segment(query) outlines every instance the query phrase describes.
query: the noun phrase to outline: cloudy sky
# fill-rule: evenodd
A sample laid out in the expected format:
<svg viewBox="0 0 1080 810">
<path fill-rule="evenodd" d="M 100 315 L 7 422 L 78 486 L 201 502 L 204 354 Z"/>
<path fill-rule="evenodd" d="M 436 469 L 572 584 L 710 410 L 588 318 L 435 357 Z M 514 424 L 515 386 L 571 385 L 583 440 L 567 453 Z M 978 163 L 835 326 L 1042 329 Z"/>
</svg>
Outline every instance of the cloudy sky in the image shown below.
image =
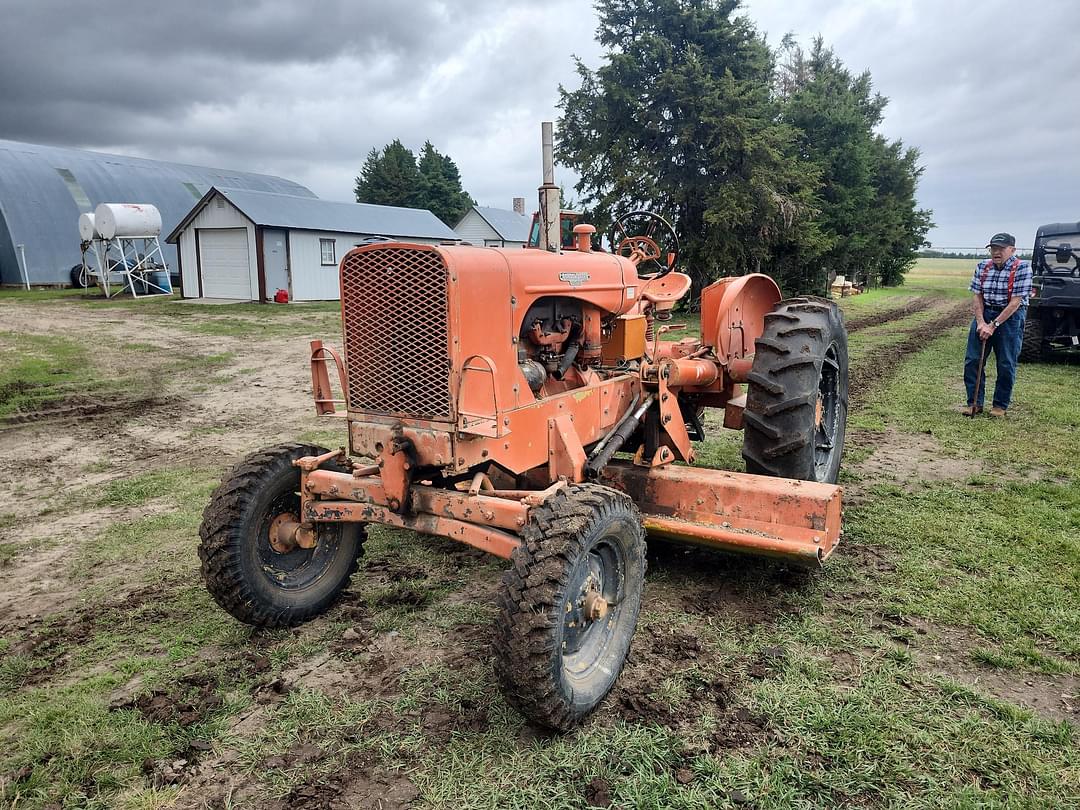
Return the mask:
<svg viewBox="0 0 1080 810">
<path fill-rule="evenodd" d="M 577 86 L 571 54 L 596 68 L 602 56 L 593 38 L 598 22 L 589 0 L 401 0 L 394 4 L 370 0 L 148 3 L 143 0 L 101 0 L 89 6 L 55 0 L 0 0 L 0 137 L 276 174 L 301 182 L 326 199 L 351 200 L 353 179 L 369 150 L 397 138 L 416 151 L 427 138 L 459 164 L 465 187 L 482 205 L 509 208 L 514 195 L 533 199 L 540 179 L 540 121 L 556 119 L 557 85 Z M 787 31 L 806 42 L 819 32 L 852 70 L 870 69 L 877 89 L 891 99 L 882 131 L 922 150 L 925 171 L 919 194 L 921 205 L 934 209 L 933 244 L 944 247 L 981 246 L 992 232 L 1008 229 L 1029 245 L 1039 223 L 1080 219 L 1080 47 L 1080 5 L 1073 0 L 954 0 L 745 0 L 744 11 L 775 46 Z M 563 170 L 556 179 L 570 186 L 575 178 Z"/>
</svg>

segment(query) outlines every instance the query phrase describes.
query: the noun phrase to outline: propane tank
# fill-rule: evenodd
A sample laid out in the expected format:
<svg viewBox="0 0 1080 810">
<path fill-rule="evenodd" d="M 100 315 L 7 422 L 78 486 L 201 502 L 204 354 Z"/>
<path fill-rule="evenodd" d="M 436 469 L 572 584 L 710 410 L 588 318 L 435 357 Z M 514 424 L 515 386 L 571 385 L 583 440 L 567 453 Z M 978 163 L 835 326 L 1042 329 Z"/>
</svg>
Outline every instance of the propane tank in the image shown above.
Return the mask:
<svg viewBox="0 0 1080 810">
<path fill-rule="evenodd" d="M 158 208 L 149 204 L 134 204 L 102 203 L 95 209 L 94 222 L 98 232 L 104 239 L 157 236 L 161 232 L 162 222 Z"/>
<path fill-rule="evenodd" d="M 92 241 L 98 234 L 95 227 L 95 217 L 94 213 L 81 213 L 78 220 L 78 227 L 81 240 L 85 242 Z"/>
</svg>

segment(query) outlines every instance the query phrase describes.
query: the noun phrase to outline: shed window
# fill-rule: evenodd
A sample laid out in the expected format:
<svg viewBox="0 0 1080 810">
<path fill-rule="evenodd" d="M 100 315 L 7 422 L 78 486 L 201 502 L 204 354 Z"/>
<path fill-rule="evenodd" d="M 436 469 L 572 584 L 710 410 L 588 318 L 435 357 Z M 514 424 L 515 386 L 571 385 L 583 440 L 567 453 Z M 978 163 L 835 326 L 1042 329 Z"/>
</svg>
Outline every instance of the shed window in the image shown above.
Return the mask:
<svg viewBox="0 0 1080 810">
<path fill-rule="evenodd" d="M 321 265 L 336 265 L 335 239 L 320 239 L 321 261 Z"/>
</svg>

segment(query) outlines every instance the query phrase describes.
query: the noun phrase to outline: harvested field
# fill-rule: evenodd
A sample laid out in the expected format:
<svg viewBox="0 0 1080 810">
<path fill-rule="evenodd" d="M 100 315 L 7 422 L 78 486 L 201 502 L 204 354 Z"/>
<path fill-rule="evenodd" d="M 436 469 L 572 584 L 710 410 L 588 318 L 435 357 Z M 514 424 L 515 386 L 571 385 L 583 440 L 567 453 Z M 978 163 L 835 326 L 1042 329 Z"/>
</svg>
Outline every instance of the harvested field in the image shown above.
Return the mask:
<svg viewBox="0 0 1080 810">
<path fill-rule="evenodd" d="M 808 574 L 753 560 L 652 543 L 642 617 L 627 668 L 601 710 L 577 732 L 549 737 L 523 724 L 494 688 L 489 643 L 502 562 L 454 543 L 387 529 L 373 530 L 353 585 L 328 615 L 294 630 L 258 631 L 237 624 L 215 606 L 199 580 L 196 546 L 201 511 L 225 468 L 250 452 L 285 440 L 341 444 L 341 427 L 314 418 L 306 360 L 308 338 L 340 342 L 335 306 L 209 307 L 168 302 L 107 303 L 52 296 L 0 295 L 5 365 L 0 387 L 32 383 L 0 401 L 0 650 L 0 805 L 20 807 L 334 807 L 672 807 L 981 806 L 1068 807 L 1080 801 L 1077 725 L 1080 721 L 1079 475 L 1072 450 L 1080 420 L 1080 368 L 1023 366 L 1008 420 L 959 418 L 967 278 L 935 268 L 930 279 L 844 301 L 852 337 L 851 420 L 842 477 L 847 505 L 845 541 L 824 572 Z M 699 453 L 708 463 L 741 469 L 740 436 L 715 430 Z"/>
</svg>

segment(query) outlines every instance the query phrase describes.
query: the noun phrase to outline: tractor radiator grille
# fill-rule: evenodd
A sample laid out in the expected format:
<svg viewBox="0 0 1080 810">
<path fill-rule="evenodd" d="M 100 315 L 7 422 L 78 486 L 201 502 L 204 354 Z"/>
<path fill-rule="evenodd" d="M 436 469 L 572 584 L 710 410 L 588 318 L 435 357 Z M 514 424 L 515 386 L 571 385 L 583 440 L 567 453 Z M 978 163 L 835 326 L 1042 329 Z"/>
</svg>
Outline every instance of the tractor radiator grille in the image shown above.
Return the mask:
<svg viewBox="0 0 1080 810">
<path fill-rule="evenodd" d="M 347 254 L 342 263 L 342 299 L 345 355 L 348 383 L 348 409 L 411 418 L 445 420 L 451 418 L 449 378 L 447 291 L 447 269 L 437 251 L 421 248 L 388 247 Z"/>
</svg>

